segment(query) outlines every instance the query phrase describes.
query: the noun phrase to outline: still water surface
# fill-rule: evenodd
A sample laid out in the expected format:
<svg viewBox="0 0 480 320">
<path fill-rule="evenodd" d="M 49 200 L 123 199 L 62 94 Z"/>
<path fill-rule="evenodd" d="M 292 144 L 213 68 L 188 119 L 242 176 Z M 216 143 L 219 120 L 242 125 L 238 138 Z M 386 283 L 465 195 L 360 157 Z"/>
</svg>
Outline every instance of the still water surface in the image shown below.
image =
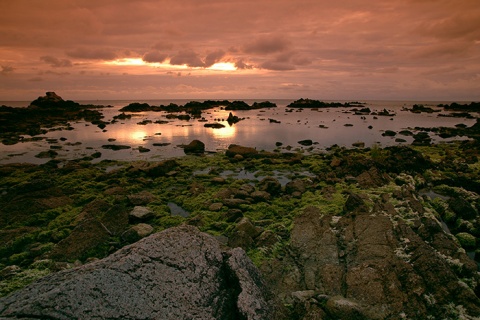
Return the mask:
<svg viewBox="0 0 480 320">
<path fill-rule="evenodd" d="M 44 140 L 6 145 L 0 144 L 0 164 L 16 162 L 45 163 L 50 159 L 40 159 L 35 157 L 39 152 L 48 150 L 53 146 L 58 154 L 57 159 L 77 159 L 100 151 L 101 155 L 95 162 L 106 159 L 119 160 L 155 160 L 183 156 L 184 152 L 180 145 L 187 144 L 196 138 L 204 142 L 208 151 L 224 151 L 231 143 L 254 147 L 258 150 L 274 151 L 277 147 L 276 142 L 282 142 L 281 152 L 289 145 L 292 151 L 319 152 L 334 144 L 350 148 L 354 142 L 364 142 L 367 147 L 376 144 L 383 146 L 399 144 L 395 139 L 400 138 L 407 140 L 402 144 L 409 144 L 414 140 L 408 136 L 385 137 L 381 134 L 387 130 L 399 131 L 419 127 L 452 127 L 460 123 L 472 126 L 476 120 L 459 118 L 438 117 L 438 113 L 428 114 L 416 114 L 403 110 L 404 107 L 411 108 L 413 104 L 418 103 L 434 107 L 441 102 L 418 102 L 368 101 L 364 104 L 373 111 L 390 110 L 395 116 L 377 116 L 369 115 L 362 117 L 349 112 L 351 108 L 311 109 L 287 111 L 286 106 L 293 100 L 269 100 L 277 104 L 277 108 L 232 112 L 237 116 L 245 119 L 230 126 L 226 120 L 230 112 L 219 108 L 207 110 L 201 115 L 210 123 L 217 122 L 226 126 L 220 129 L 205 128 L 204 123 L 197 120 L 184 121 L 166 119 L 166 112 L 150 112 L 132 113 L 132 118 L 108 125 L 104 130 L 83 121 L 71 124 L 74 130 L 52 131 L 43 136 Z M 83 104 L 113 105 L 113 107 L 99 110 L 105 115 L 104 121 L 111 121 L 115 115 L 120 114 L 119 109 L 133 101 L 77 101 Z M 184 104 L 190 100 L 152 100 L 148 101 L 137 101 L 156 105 L 173 103 Z M 129 145 L 131 149 L 115 151 L 103 149 L 103 144 Z M 311 138 L 315 143 L 312 148 L 301 146 L 298 141 Z M 27 106 L 29 102 L 0 102 L 2 104 L 19 107 Z M 430 133 L 434 142 L 448 141 Z M 150 149 L 150 152 L 139 152 L 139 146 Z M 145 120 L 152 120 L 149 124 L 143 125 L 137 124 Z M 170 121 L 163 124 L 154 124 L 158 120 Z M 249 105 L 256 100 L 245 100 Z M 280 123 L 272 122 L 268 119 L 273 119 Z"/>
</svg>

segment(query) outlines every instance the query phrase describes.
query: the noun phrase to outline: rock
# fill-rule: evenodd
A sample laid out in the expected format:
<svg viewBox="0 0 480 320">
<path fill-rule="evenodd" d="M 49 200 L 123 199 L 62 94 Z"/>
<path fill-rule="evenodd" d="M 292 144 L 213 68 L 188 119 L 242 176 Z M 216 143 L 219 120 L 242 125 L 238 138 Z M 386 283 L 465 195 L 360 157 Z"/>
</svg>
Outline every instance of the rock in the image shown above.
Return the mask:
<svg viewBox="0 0 480 320">
<path fill-rule="evenodd" d="M 220 211 L 223 206 L 223 203 L 214 203 L 209 206 L 208 210 L 213 211 Z"/>
<path fill-rule="evenodd" d="M 271 198 L 271 194 L 265 191 L 254 191 L 251 195 L 255 202 L 268 202 Z"/>
<path fill-rule="evenodd" d="M 133 243 L 151 234 L 154 230 L 154 228 L 150 225 L 142 223 L 140 223 L 125 231 L 121 236 L 123 240 L 129 243 Z"/>
<path fill-rule="evenodd" d="M 382 132 L 382 136 L 387 136 L 392 137 L 396 136 L 397 133 L 394 131 L 390 130 L 386 130 L 383 134 Z"/>
<path fill-rule="evenodd" d="M 241 120 L 238 116 L 234 116 L 230 111 L 228 118 L 227 117 L 227 121 L 230 125 L 236 123 L 237 123 Z"/>
<path fill-rule="evenodd" d="M 254 239 L 258 237 L 263 230 L 262 228 L 258 228 L 253 225 L 251 221 L 247 218 L 242 218 L 237 224 L 230 237 L 229 238 L 228 245 L 231 247 L 240 247 L 246 250 L 250 249 L 254 243 Z"/>
<path fill-rule="evenodd" d="M 243 218 L 243 214 L 241 210 L 239 209 L 230 209 L 226 212 L 225 216 L 226 222 L 230 222 L 228 223 L 234 222 L 241 218 Z"/>
<path fill-rule="evenodd" d="M 24 289 L 15 292 L 8 297 L 0 298 L 0 317 L 9 318 L 88 319 L 186 319 L 190 318 L 205 319 L 268 319 L 272 312 L 267 301 L 268 293 L 258 271 L 242 249 L 235 249 L 228 251 L 222 250 L 216 239 L 190 226 L 180 226 L 152 235 L 122 249 L 108 257 L 73 269 L 58 272 L 41 279 Z"/>
<path fill-rule="evenodd" d="M 132 227 L 133 230 L 142 238 L 147 236 L 151 234 L 154 230 L 152 226 L 144 223 L 140 223 Z"/>
<path fill-rule="evenodd" d="M 298 141 L 299 144 L 305 146 L 311 146 L 313 143 L 313 141 L 309 139 L 304 140 Z"/>
<path fill-rule="evenodd" d="M 22 271 L 20 267 L 16 265 L 12 265 L 6 267 L 1 270 L 0 271 L 0 279 L 6 279 L 14 276 Z"/>
<path fill-rule="evenodd" d="M 329 299 L 326 304 L 326 310 L 329 315 L 335 319 L 356 319 L 360 320 L 364 319 L 366 320 L 372 318 L 365 316 L 365 312 L 359 304 L 351 300 L 344 298 L 340 296 L 336 296 Z M 380 317 L 376 319 L 381 319 Z"/>
<path fill-rule="evenodd" d="M 476 238 L 472 235 L 468 233 L 464 232 L 463 232 L 456 234 L 456 237 L 460 243 L 463 248 L 468 249 L 475 249 L 476 245 Z"/>
<path fill-rule="evenodd" d="M 125 149 L 129 149 L 132 147 L 125 145 L 102 145 L 102 148 L 105 149 L 109 149 L 115 151 L 123 150 Z"/>
<path fill-rule="evenodd" d="M 365 143 L 363 142 L 354 142 L 356 143 L 352 143 L 352 146 L 359 148 L 363 148 L 365 147 Z"/>
<path fill-rule="evenodd" d="M 164 176 L 171 172 L 176 168 L 178 167 L 178 163 L 174 160 L 165 160 L 167 161 L 163 161 L 156 163 L 154 163 L 142 168 L 139 168 L 139 170 L 144 172 L 149 176 L 154 178 Z"/>
<path fill-rule="evenodd" d="M 273 246 L 278 240 L 277 236 L 273 231 L 269 230 L 266 230 L 260 234 L 255 240 L 255 243 L 257 247 L 265 247 L 269 248 Z"/>
<path fill-rule="evenodd" d="M 242 156 L 244 158 L 254 157 L 258 155 L 258 151 L 255 149 L 250 147 L 246 147 L 238 145 L 233 144 L 228 147 L 228 148 L 226 152 L 226 156 L 232 158 L 238 155 Z"/>
<path fill-rule="evenodd" d="M 260 191 L 265 191 L 272 195 L 272 196 L 276 196 L 280 194 L 282 190 L 282 186 L 278 180 L 272 177 L 267 177 L 263 179 L 258 183 L 258 187 Z"/>
<path fill-rule="evenodd" d="M 184 146 L 184 152 L 187 154 L 201 154 L 205 152 L 205 144 L 202 142 L 198 140 L 194 140 L 189 143 L 189 144 Z"/>
<path fill-rule="evenodd" d="M 108 241 L 111 235 L 111 234 L 99 220 L 91 218 L 93 219 L 88 219 L 78 224 L 66 238 L 57 243 L 49 254 L 50 258 L 60 261 L 67 261 L 81 259 L 85 258 L 85 252 L 96 250 Z M 108 252 L 103 251 L 99 254 L 107 254 Z"/>
<path fill-rule="evenodd" d="M 145 221 L 153 217 L 154 216 L 154 212 L 148 208 L 143 206 L 135 206 L 133 210 L 129 213 L 129 219 L 135 221 Z"/>
<path fill-rule="evenodd" d="M 461 217 L 468 220 L 469 219 L 473 219 L 477 217 L 477 212 L 468 201 L 461 197 L 456 197 L 448 199 L 448 203 L 450 208 L 458 217 Z"/>
<path fill-rule="evenodd" d="M 208 128 L 212 128 L 217 129 L 224 128 L 225 126 L 225 125 L 218 123 L 208 123 L 204 124 L 204 127 Z"/>
<path fill-rule="evenodd" d="M 351 193 L 348 197 L 346 201 L 344 207 L 344 212 L 361 211 L 368 211 L 367 205 L 366 204 L 364 200 L 361 196 L 357 194 Z"/>
<path fill-rule="evenodd" d="M 141 191 L 141 192 L 127 196 L 130 203 L 136 206 L 146 205 L 154 201 L 155 200 L 155 196 L 151 193 L 147 191 Z"/>
<path fill-rule="evenodd" d="M 326 314 L 325 319 L 384 319 L 409 318 L 444 318 L 449 307 L 462 305 L 462 315 L 466 318 L 480 317 L 480 300 L 474 293 L 475 286 L 460 283 L 467 273 L 472 278 L 479 279 L 476 265 L 444 231 L 436 220 L 425 216 L 410 226 L 398 216 L 392 217 L 376 211 L 370 212 L 357 211 L 338 216 L 327 214 L 314 207 L 309 207 L 294 218 L 289 245 L 281 256 L 265 262 L 261 268 L 268 283 L 281 303 L 293 304 L 294 312 L 288 316 L 304 319 L 307 314 Z M 364 200 L 350 196 L 355 205 L 346 205 L 351 209 L 363 207 Z M 298 299 L 296 292 L 307 292 Z M 382 197 L 383 203 L 390 200 L 386 197 Z M 311 291 L 316 293 L 311 299 Z"/>
<path fill-rule="evenodd" d="M 249 203 L 249 202 L 245 200 L 241 199 L 224 199 L 223 202 L 223 204 L 229 208 L 238 208 L 242 205 L 250 204 Z"/>
<path fill-rule="evenodd" d="M 364 172 L 358 176 L 356 178 L 357 183 L 363 188 L 379 187 L 384 185 L 390 181 L 391 180 L 388 175 L 380 173 L 375 167 L 371 167 L 369 170 Z"/>
<path fill-rule="evenodd" d="M 303 194 L 306 190 L 306 185 L 304 180 L 300 179 L 294 179 L 296 180 L 289 181 L 285 186 L 285 192 L 288 194 L 292 194 L 297 192 L 301 194 Z"/>
</svg>

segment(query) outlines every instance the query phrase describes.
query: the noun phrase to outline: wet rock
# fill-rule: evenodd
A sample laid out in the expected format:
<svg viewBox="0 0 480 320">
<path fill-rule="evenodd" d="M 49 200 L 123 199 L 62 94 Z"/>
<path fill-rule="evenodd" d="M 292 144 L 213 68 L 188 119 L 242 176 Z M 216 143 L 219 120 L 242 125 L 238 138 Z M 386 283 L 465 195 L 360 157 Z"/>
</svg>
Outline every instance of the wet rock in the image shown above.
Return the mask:
<svg viewBox="0 0 480 320">
<path fill-rule="evenodd" d="M 230 209 L 226 212 L 225 216 L 226 222 L 230 222 L 228 223 L 234 222 L 240 219 L 241 218 L 243 218 L 243 214 L 241 210 L 237 209 Z"/>
<path fill-rule="evenodd" d="M 212 128 L 216 129 L 225 128 L 225 125 L 218 123 L 207 123 L 203 125 L 205 126 L 204 127 L 208 128 Z"/>
<path fill-rule="evenodd" d="M 420 132 L 414 135 L 413 136 L 414 140 L 412 143 L 412 145 L 421 146 L 426 146 L 430 145 L 432 140 L 429 135 L 428 132 Z"/>
<path fill-rule="evenodd" d="M 469 219 L 473 219 L 477 217 L 477 212 L 468 201 L 461 197 L 460 197 L 449 198 L 448 203 L 450 208 L 457 216 L 468 220 Z"/>
<path fill-rule="evenodd" d="M 271 198 L 271 194 L 265 191 L 255 191 L 250 195 L 254 200 L 256 202 L 268 202 Z"/>
<path fill-rule="evenodd" d="M 250 204 L 249 203 L 249 202 L 245 200 L 241 199 L 224 199 L 223 202 L 223 204 L 229 208 L 238 208 L 242 205 Z"/>
<path fill-rule="evenodd" d="M 158 177 L 165 176 L 171 172 L 176 168 L 178 167 L 178 163 L 174 160 L 167 160 L 161 162 L 150 164 L 144 167 L 141 167 L 137 170 L 145 172 L 148 176 L 155 178 Z"/>
<path fill-rule="evenodd" d="M 240 247 L 246 250 L 250 249 L 255 244 L 254 239 L 258 237 L 263 230 L 262 228 L 255 227 L 252 223 L 248 218 L 242 218 L 237 224 L 230 237 L 229 238 L 228 245 L 233 248 L 236 247 Z"/>
<path fill-rule="evenodd" d="M 305 181 L 301 179 L 294 179 L 296 180 L 289 181 L 285 186 L 285 191 L 287 194 L 291 194 L 298 193 L 301 195 L 302 194 L 305 192 L 307 187 Z"/>
<path fill-rule="evenodd" d="M 277 235 L 272 231 L 270 230 L 266 230 L 260 234 L 255 240 L 255 243 L 257 247 L 264 247 L 269 248 L 273 246 L 278 240 Z"/>
<path fill-rule="evenodd" d="M 448 307 L 462 305 L 464 316 L 474 318 L 480 315 L 480 300 L 469 285 L 460 285 L 458 281 L 467 275 L 477 280 L 476 267 L 467 262 L 469 258 L 459 250 L 459 245 L 444 233 L 436 221 L 430 218 L 422 218 L 412 228 L 400 219 L 394 219 L 377 211 L 363 212 L 354 209 L 364 207 L 363 200 L 355 196 L 350 196 L 353 205 L 345 204 L 353 212 L 338 216 L 323 213 L 315 207 L 307 207 L 302 214 L 295 217 L 289 245 L 282 256 L 267 262 L 261 267 L 270 285 L 281 302 L 295 305 L 293 315 L 302 317 L 308 314 L 326 314 L 328 319 L 382 319 L 397 318 L 401 313 L 407 318 L 443 318 Z M 389 202 L 388 197 L 383 196 L 381 202 Z M 299 298 L 297 292 L 307 292 Z M 315 294 L 312 298 L 312 290 Z"/>
<path fill-rule="evenodd" d="M 386 130 L 383 134 L 382 132 L 382 136 L 387 136 L 392 137 L 396 136 L 397 133 L 394 131 L 390 130 Z"/>
<path fill-rule="evenodd" d="M 184 152 L 187 154 L 201 154 L 205 152 L 205 144 L 202 142 L 198 140 L 194 140 L 189 143 L 189 144 L 184 146 Z"/>
<path fill-rule="evenodd" d="M 314 143 L 313 142 L 311 139 L 308 139 L 304 140 L 298 141 L 299 144 L 305 146 L 310 146 Z"/>
<path fill-rule="evenodd" d="M 209 206 L 208 210 L 216 212 L 214 211 L 220 211 L 223 206 L 223 203 L 213 203 Z"/>
<path fill-rule="evenodd" d="M 131 147 L 126 145 L 114 145 L 108 144 L 110 145 L 102 145 L 103 150 L 104 149 L 107 149 L 115 151 L 123 150 L 128 149 L 132 148 Z"/>
<path fill-rule="evenodd" d="M 142 191 L 140 192 L 135 194 L 127 195 L 129 202 L 135 206 L 147 205 L 155 200 L 155 196 L 151 193 L 147 191 Z"/>
<path fill-rule="evenodd" d="M 359 195 L 354 193 L 351 193 L 348 197 L 346 201 L 344 207 L 344 212 L 361 211 L 368 211 L 368 209 L 365 201 L 362 196 Z"/>
<path fill-rule="evenodd" d="M 375 167 L 371 167 L 369 170 L 364 172 L 358 176 L 356 178 L 357 183 L 363 188 L 379 187 L 387 183 L 391 180 L 388 175 L 380 173 Z"/>
<path fill-rule="evenodd" d="M 127 230 L 123 233 L 122 232 L 121 238 L 125 241 L 129 243 L 133 243 L 151 234 L 154 230 L 154 228 L 150 225 L 142 223 L 140 223 Z"/>
<path fill-rule="evenodd" d="M 272 177 L 267 177 L 263 179 L 258 183 L 258 189 L 261 191 L 265 191 L 272 195 L 272 196 L 276 196 L 280 194 L 282 190 L 282 186 L 278 180 Z"/>
<path fill-rule="evenodd" d="M 228 148 L 226 152 L 226 156 L 232 158 L 238 155 L 242 156 L 244 158 L 254 157 L 258 155 L 258 151 L 254 148 L 241 146 L 233 144 L 228 147 Z"/>
<path fill-rule="evenodd" d="M 212 236 L 202 233 L 190 226 L 175 227 L 150 236 L 120 250 L 107 258 L 72 269 L 55 273 L 36 282 L 28 287 L 0 300 L 0 317 L 14 318 L 83 319 L 90 318 L 107 319 L 184 319 L 194 317 L 200 319 L 268 319 L 271 312 L 267 299 L 267 291 L 256 268 L 241 249 L 222 250 L 219 243 Z"/>
<path fill-rule="evenodd" d="M 150 209 L 146 207 L 142 206 L 135 206 L 133 210 L 129 213 L 129 219 L 133 221 L 145 221 L 152 218 L 154 216 L 154 212 Z"/>
<path fill-rule="evenodd" d="M 22 271 L 20 267 L 16 265 L 12 265 L 6 267 L 1 270 L 0 271 L 0 279 L 6 279 L 10 278 L 14 276 Z"/>
</svg>

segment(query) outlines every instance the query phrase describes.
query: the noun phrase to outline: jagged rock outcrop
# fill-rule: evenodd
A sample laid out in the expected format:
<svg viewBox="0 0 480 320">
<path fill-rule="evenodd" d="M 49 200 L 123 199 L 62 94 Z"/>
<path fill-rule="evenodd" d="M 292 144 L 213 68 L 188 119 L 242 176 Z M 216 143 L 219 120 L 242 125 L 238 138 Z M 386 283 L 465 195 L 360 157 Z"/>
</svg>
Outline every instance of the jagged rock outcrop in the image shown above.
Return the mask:
<svg viewBox="0 0 480 320">
<path fill-rule="evenodd" d="M 386 194 L 370 211 L 359 195 L 350 195 L 342 215 L 325 214 L 315 207 L 308 207 L 303 214 L 295 218 L 289 245 L 281 257 L 264 263 L 261 269 L 272 289 L 282 304 L 291 305 L 292 309 L 284 311 L 283 319 L 294 316 L 298 319 L 422 319 L 427 317 L 457 319 L 463 316 L 467 319 L 480 316 L 480 300 L 478 296 L 478 284 L 479 276 L 476 263 L 467 256 L 452 235 L 445 233 L 440 224 L 433 216 L 428 216 L 426 208 L 416 219 L 406 220 L 395 214 L 395 209 Z"/>
<path fill-rule="evenodd" d="M 180 226 L 152 235 L 120 250 L 106 258 L 80 267 L 52 274 L 7 297 L 0 299 L 0 318 L 31 319 L 45 318 L 50 319 L 190 319 L 268 319 L 271 313 L 268 307 L 266 291 L 258 271 L 242 249 L 238 248 L 228 251 L 221 249 L 220 243 L 211 236 L 201 232 L 191 226 Z"/>
</svg>

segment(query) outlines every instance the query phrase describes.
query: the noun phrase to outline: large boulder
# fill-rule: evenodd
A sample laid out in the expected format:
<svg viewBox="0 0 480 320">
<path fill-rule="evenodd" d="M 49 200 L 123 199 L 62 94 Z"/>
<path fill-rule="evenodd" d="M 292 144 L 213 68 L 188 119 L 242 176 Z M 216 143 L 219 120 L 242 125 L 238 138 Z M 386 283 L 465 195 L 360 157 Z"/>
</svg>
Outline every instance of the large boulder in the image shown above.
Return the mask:
<svg viewBox="0 0 480 320">
<path fill-rule="evenodd" d="M 461 249 L 454 239 L 443 231 L 439 222 L 427 216 L 410 223 L 378 211 L 369 211 L 358 198 L 353 208 L 360 206 L 365 209 L 349 211 L 341 215 L 326 214 L 314 207 L 309 207 L 295 218 L 289 245 L 279 257 L 266 262 L 261 267 L 267 281 L 282 304 L 292 306 L 293 313 L 284 310 L 284 318 L 293 317 L 300 319 L 318 319 L 314 315 L 322 315 L 320 319 L 388 319 L 461 318 L 472 319 L 480 316 L 480 300 L 474 291 L 479 279 L 476 265 Z M 466 278 L 477 279 L 469 285 L 464 282 Z"/>
<path fill-rule="evenodd" d="M 31 319 L 93 319 L 268 319 L 271 315 L 266 298 L 267 294 L 258 271 L 241 248 L 224 251 L 216 239 L 191 226 L 180 226 L 152 235 L 122 249 L 108 257 L 76 268 L 59 272 L 43 278 L 23 289 L 0 299 L 0 318 Z"/>
</svg>

